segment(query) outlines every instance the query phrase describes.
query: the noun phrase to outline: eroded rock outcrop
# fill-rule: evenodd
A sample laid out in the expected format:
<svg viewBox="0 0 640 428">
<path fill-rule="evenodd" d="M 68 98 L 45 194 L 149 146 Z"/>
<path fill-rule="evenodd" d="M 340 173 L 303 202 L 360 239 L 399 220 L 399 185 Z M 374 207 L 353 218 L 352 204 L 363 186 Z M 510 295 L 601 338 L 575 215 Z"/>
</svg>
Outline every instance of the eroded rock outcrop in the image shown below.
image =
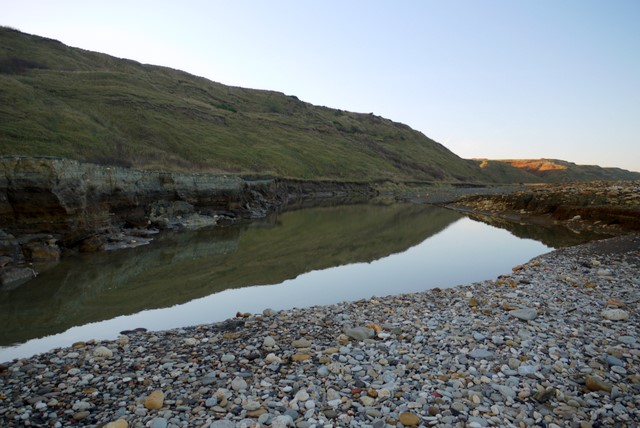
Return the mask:
<svg viewBox="0 0 640 428">
<path fill-rule="evenodd" d="M 345 197 L 352 195 L 368 197 L 375 193 L 367 183 L 313 182 L 267 178 L 249 179 L 224 174 L 180 173 L 135 170 L 91 164 L 60 158 L 0 157 L 0 255 L 3 265 L 0 270 L 5 271 L 11 267 L 23 267 L 32 262 L 55 262 L 67 250 L 87 252 L 133 247 L 149 243 L 158 229 L 193 229 L 244 218 L 261 217 L 293 200 Z M 16 271 L 13 275 L 4 275 L 3 284 L 13 281 Z"/>
<path fill-rule="evenodd" d="M 124 219 L 128 217 L 142 216 L 147 205 L 158 200 L 183 201 L 197 207 L 210 207 L 214 209 L 227 210 L 234 204 L 241 207 L 247 196 L 246 183 L 238 177 L 222 175 L 153 172 L 88 164 L 66 159 L 11 157 L 0 158 L 0 214 L 3 228 L 24 233 L 46 232 L 63 234 L 76 231 L 89 230 L 111 225 L 115 219 Z"/>
<path fill-rule="evenodd" d="M 252 193 L 244 180 L 238 177 L 222 175 L 153 172 L 88 164 L 66 159 L 51 158 L 4 157 L 0 159 L 0 253 L 3 258 L 2 285 L 23 281 L 34 271 L 28 263 L 56 262 L 65 250 L 70 249 L 87 252 L 136 246 L 150 242 L 148 232 L 154 212 L 152 207 L 162 204 L 169 207 L 176 205 L 182 208 L 178 215 L 171 211 L 153 226 L 162 228 L 213 225 L 217 219 L 216 212 L 224 212 L 232 216 L 241 216 L 251 209 Z"/>
</svg>

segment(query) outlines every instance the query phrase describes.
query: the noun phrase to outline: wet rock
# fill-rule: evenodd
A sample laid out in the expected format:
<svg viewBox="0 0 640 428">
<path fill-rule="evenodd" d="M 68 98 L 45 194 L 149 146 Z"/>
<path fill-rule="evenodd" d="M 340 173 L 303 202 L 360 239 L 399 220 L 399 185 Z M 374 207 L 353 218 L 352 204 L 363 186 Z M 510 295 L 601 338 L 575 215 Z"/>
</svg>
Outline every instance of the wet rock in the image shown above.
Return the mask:
<svg viewBox="0 0 640 428">
<path fill-rule="evenodd" d="M 26 259 L 33 262 L 54 262 L 59 260 L 61 252 L 59 247 L 56 245 L 47 244 L 42 242 L 30 242 L 23 245 L 23 252 Z"/>
<path fill-rule="evenodd" d="M 78 248 L 80 252 L 85 253 L 92 253 L 102 251 L 107 241 L 106 236 L 102 235 L 94 235 L 82 240 L 79 244 Z"/>
<path fill-rule="evenodd" d="M 0 284 L 3 288 L 7 289 L 14 288 L 25 282 L 30 280 L 37 275 L 35 271 L 31 268 L 27 267 L 8 267 L 0 270 Z"/>
</svg>

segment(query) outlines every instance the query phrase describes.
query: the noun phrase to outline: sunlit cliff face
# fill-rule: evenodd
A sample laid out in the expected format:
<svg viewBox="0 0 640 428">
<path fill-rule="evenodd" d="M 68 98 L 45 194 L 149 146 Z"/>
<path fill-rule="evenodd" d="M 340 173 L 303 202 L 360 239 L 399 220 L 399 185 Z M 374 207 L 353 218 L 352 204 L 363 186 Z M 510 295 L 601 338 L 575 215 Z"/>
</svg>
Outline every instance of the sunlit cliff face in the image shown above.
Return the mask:
<svg viewBox="0 0 640 428">
<path fill-rule="evenodd" d="M 536 174 L 542 173 L 550 171 L 555 171 L 566 170 L 567 166 L 556 163 L 551 160 L 540 159 L 536 160 L 509 160 L 503 161 L 516 168 L 523 169 L 531 173 Z"/>
</svg>

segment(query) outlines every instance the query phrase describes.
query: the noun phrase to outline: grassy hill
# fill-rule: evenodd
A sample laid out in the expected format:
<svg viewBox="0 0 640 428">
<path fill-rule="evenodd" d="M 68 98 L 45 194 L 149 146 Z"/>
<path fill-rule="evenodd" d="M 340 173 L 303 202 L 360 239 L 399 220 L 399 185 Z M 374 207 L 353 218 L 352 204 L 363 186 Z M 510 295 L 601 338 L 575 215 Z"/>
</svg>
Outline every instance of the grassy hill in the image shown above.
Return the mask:
<svg viewBox="0 0 640 428">
<path fill-rule="evenodd" d="M 191 171 L 270 175 L 293 178 L 369 181 L 373 180 L 445 182 L 523 182 L 546 181 L 547 177 L 530 173 L 503 163 L 482 169 L 477 161 L 462 159 L 440 144 L 407 126 L 372 114 L 353 113 L 309 104 L 278 92 L 231 87 L 180 71 L 136 62 L 67 46 L 57 41 L 23 33 L 0 26 L 0 155 L 57 156 L 101 164 L 170 171 Z M 585 173 L 579 177 L 593 177 Z"/>
<path fill-rule="evenodd" d="M 273 174 L 286 177 L 369 180 L 378 179 L 458 181 L 477 180 L 479 169 L 474 162 L 462 159 L 441 145 L 405 125 L 371 114 L 362 114 L 315 106 L 277 92 L 230 87 L 172 69 L 147 65 L 66 46 L 59 42 L 0 27 L 0 155 L 10 154 L 59 156 L 85 161 L 150 169 Z"/>
</svg>

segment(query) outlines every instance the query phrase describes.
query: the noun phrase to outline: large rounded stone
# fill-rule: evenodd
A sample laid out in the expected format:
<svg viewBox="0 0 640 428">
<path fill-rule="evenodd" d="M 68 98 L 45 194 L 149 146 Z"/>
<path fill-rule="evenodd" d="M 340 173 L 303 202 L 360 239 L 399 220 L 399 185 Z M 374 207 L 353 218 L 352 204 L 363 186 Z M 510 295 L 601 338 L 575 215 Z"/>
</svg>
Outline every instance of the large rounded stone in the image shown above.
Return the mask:
<svg viewBox="0 0 640 428">
<path fill-rule="evenodd" d="M 146 409 L 155 410 L 162 408 L 164 401 L 164 393 L 159 390 L 155 390 L 147 397 L 145 399 L 143 404 Z"/>
</svg>

